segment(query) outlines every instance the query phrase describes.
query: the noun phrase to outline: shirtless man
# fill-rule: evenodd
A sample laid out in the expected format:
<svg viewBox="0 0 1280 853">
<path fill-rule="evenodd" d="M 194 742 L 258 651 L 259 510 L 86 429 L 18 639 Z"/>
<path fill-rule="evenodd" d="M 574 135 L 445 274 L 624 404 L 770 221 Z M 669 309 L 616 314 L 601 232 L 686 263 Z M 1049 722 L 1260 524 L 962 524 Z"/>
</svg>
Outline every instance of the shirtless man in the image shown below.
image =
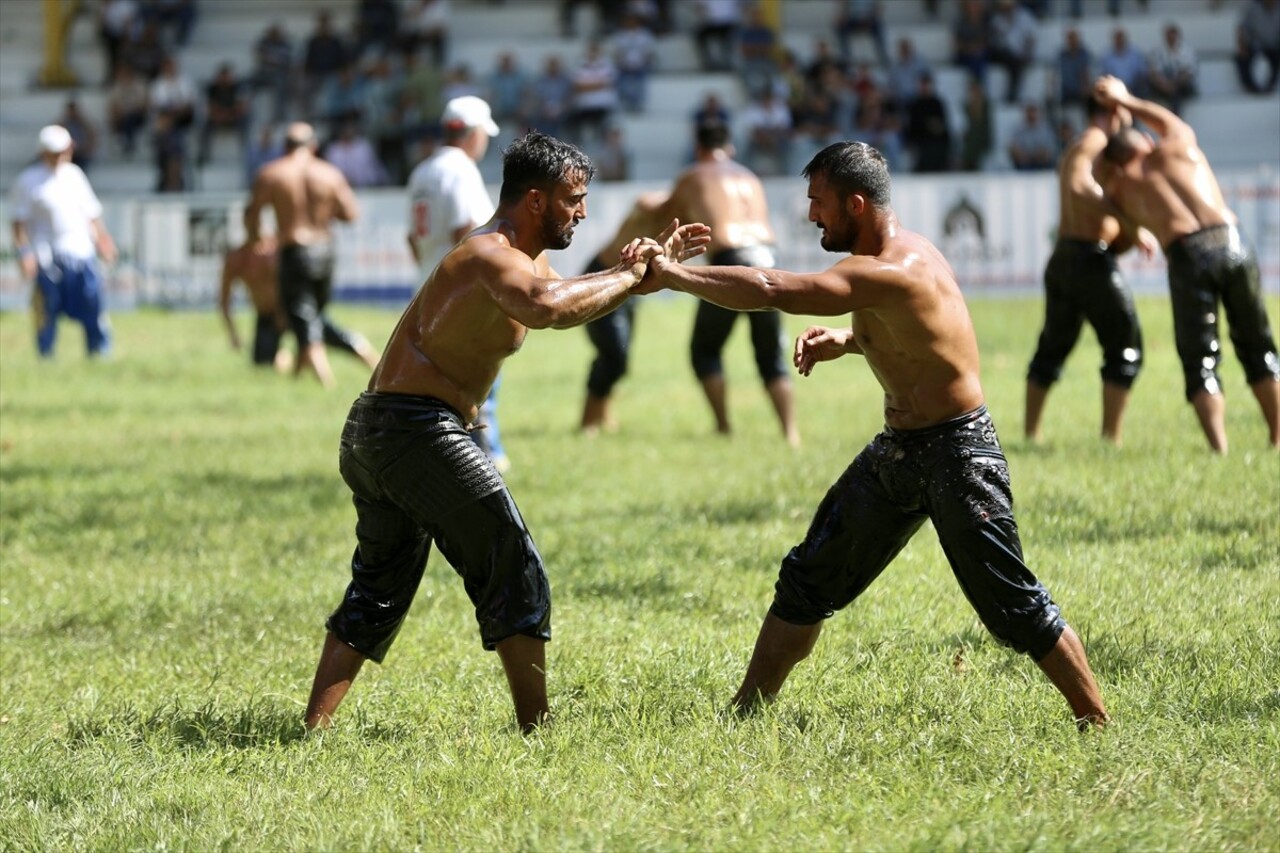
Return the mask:
<svg viewBox="0 0 1280 853">
<path fill-rule="evenodd" d="M 1219 302 L 1225 311 L 1233 344 L 1269 431 L 1270 448 L 1280 448 L 1280 360 L 1265 308 L 1256 257 L 1237 226 L 1237 216 L 1227 207 L 1219 186 L 1190 126 L 1163 106 L 1133 96 L 1119 79 L 1107 76 L 1098 80 L 1094 95 L 1106 105 L 1126 108 L 1160 138 L 1157 143 L 1132 127 L 1112 135 L 1105 150 L 1102 186 L 1123 212 L 1153 233 L 1166 254 L 1177 351 L 1183 366 L 1186 399 L 1192 404 L 1211 450 L 1226 455 L 1225 402 L 1216 369 L 1222 356 L 1218 332 Z"/>
<path fill-rule="evenodd" d="M 287 373 L 292 367 L 292 359 L 288 351 L 280 347 L 281 337 L 288 324 L 279 302 L 278 289 L 278 254 L 274 237 L 262 235 L 256 243 L 247 242 L 225 253 L 220 283 L 219 308 L 232 348 L 238 351 L 242 348 L 241 338 L 232 314 L 232 299 L 235 286 L 238 282 L 244 285 L 256 313 L 254 340 L 251 356 L 253 364 L 261 366 L 273 365 L 278 372 Z"/>
<path fill-rule="evenodd" d="M 340 605 L 331 616 L 305 717 L 307 727 L 327 726 L 366 658 L 381 663 L 401 626 L 420 581 L 433 539 L 460 576 L 474 607 L 483 647 L 497 652 L 507 678 L 520 728 L 529 732 L 548 716 L 544 644 L 550 637 L 550 597 L 542 560 L 501 475 L 467 433 L 506 358 L 519 349 L 529 328 L 572 328 L 618 307 L 643 278 L 647 261 L 663 248 L 636 240 L 624 248 L 616 265 L 597 273 L 563 280 L 551 267 L 546 252 L 568 247 L 575 227 L 585 216 L 587 188 L 595 169 L 580 149 L 534 131 L 507 147 L 499 203 L 493 218 L 469 234 L 445 256 L 405 310 L 367 387 L 351 408 L 340 445 L 340 471 L 352 491 L 358 516 L 351 582 Z M 705 251 L 706 238 L 695 225 L 663 233 L 671 258 L 691 257 Z"/>
<path fill-rule="evenodd" d="M 309 368 L 325 388 L 336 384 L 326 352 L 326 344 L 358 356 L 371 368 L 377 364 L 378 354 L 364 337 L 341 329 L 324 314 L 331 294 L 334 256 L 330 226 L 333 220 L 352 223 L 358 216 L 358 206 L 353 191 L 341 172 L 315 155 L 316 143 L 311 125 L 296 122 L 287 128 L 284 155 L 263 165 L 254 181 L 251 198 L 243 216 L 249 243 L 258 241 L 262 209 L 269 205 L 274 211 L 279 249 L 279 292 L 290 327 L 297 339 L 298 351 L 295 367 L 295 376 Z"/>
<path fill-rule="evenodd" d="M 1132 385 L 1142 367 L 1143 351 L 1141 328 L 1132 297 L 1116 258 L 1137 241 L 1148 257 L 1155 252 L 1155 240 L 1146 230 L 1122 229 L 1115 205 L 1106 198 L 1094 175 L 1094 165 L 1105 148 L 1108 136 L 1129 123 L 1128 111 L 1107 109 L 1093 97 L 1086 102 L 1089 123 L 1060 158 L 1058 173 L 1060 211 L 1057 242 L 1044 274 L 1046 296 L 1044 324 L 1027 374 L 1024 429 L 1027 439 L 1039 441 L 1043 410 L 1050 387 L 1059 379 L 1065 361 L 1077 342 L 1085 321 L 1092 325 L 1103 351 L 1102 376 L 1102 438 L 1118 447 L 1122 442 L 1123 418 Z"/>
<path fill-rule="evenodd" d="M 627 372 L 635 310 L 634 301 L 628 300 L 613 311 L 590 321 L 584 326 L 596 353 L 587 378 L 587 391 L 580 426 L 586 435 L 594 435 L 601 430 L 612 431 L 617 429 L 617 423 L 610 410 L 611 394 L 616 384 Z M 670 196 L 665 192 L 649 192 L 640 195 L 612 238 L 589 263 L 583 274 L 591 274 L 608 268 L 624 247 L 636 236 L 654 237 L 668 220 L 659 218 L 662 206 Z"/>
<path fill-rule="evenodd" d="M 965 594 L 990 632 L 1002 643 L 1031 655 L 1067 700 L 1079 725 L 1102 724 L 1108 718 L 1082 645 L 1047 592 L 1024 563 L 1013 512 L 1009 473 L 979 381 L 979 352 L 971 320 L 950 265 L 926 239 L 901 227 L 891 209 L 888 168 L 880 152 L 862 142 L 837 142 L 818 153 L 802 172 L 808 180 L 809 218 L 822 231 L 821 246 L 828 251 L 852 253 L 821 273 L 800 273 L 729 266 L 681 267 L 656 256 L 641 292 L 664 286 L 688 292 L 734 310 L 772 309 L 798 315 L 853 315 L 851 328 L 810 327 L 797 338 L 793 358 L 800 374 L 808 376 L 817 363 L 850 354 L 862 355 L 884 389 L 885 426 L 827 492 L 804 539 L 783 559 L 773 604 L 762 625 L 746 675 L 732 702 L 743 713 L 776 696 L 793 667 L 811 652 L 822 622 L 858 597 L 929 518 Z"/>
<path fill-rule="evenodd" d="M 764 191 L 758 176 L 735 160 L 727 126 L 715 124 L 700 126 L 696 131 L 695 162 L 676 179 L 670 198 L 661 210 L 662 222 L 676 217 L 683 222 L 705 224 L 711 228 L 712 242 L 707 254 L 710 265 L 743 265 L 766 269 L 774 265 L 774 234 L 770 224 Z M 718 433 L 729 434 L 731 430 L 727 412 L 727 390 L 721 355 L 739 313 L 704 300 L 698 303 L 691 343 L 691 357 L 694 370 L 714 413 Z M 793 446 L 799 445 L 800 437 L 794 416 L 793 391 L 785 360 L 786 345 L 778 311 L 759 311 L 748 314 L 757 369 L 779 419 L 785 438 Z"/>
</svg>

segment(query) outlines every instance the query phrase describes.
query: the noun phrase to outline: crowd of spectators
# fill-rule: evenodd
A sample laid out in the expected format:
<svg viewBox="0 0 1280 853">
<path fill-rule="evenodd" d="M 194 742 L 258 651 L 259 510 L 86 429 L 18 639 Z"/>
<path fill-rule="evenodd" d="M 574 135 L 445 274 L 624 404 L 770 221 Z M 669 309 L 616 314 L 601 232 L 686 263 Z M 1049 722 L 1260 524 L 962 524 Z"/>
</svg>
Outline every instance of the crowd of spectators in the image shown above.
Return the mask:
<svg viewBox="0 0 1280 853">
<path fill-rule="evenodd" d="M 156 165 L 156 190 L 192 189 L 192 163 L 207 164 L 220 136 L 233 137 L 247 174 L 277 148 L 276 137 L 288 119 L 308 118 L 326 138 L 321 150 L 357 187 L 400 183 L 431 146 L 445 100 L 470 93 L 490 101 L 496 120 L 511 128 L 536 128 L 580 144 L 602 163 L 602 179 L 628 178 L 637 143 L 624 137 L 620 116 L 647 112 L 649 80 L 656 71 L 661 38 L 689 38 L 703 70 L 736 74 L 746 101 L 736 117 L 711 95 L 692 118 L 694 125 L 712 120 L 734 126 L 743 158 L 763 175 L 792 174 L 813 151 L 839 138 L 860 138 L 881 148 L 895 170 L 930 172 L 982 169 L 999 153 L 1016 169 L 1051 168 L 1097 73 L 1114 74 L 1137 93 L 1162 101 L 1176 112 L 1198 93 L 1198 59 L 1174 21 L 1164 27 L 1160 44 L 1132 44 L 1123 26 L 1114 27 L 1106 50 L 1087 44 L 1077 27 L 1068 25 L 1048 74 L 1053 91 L 1024 92 L 1046 15 L 1081 16 L 1080 0 L 962 0 L 955 4 L 925 4 L 930 16 L 950 14 L 951 67 L 969 75 L 964 97 L 951 100 L 939 91 L 939 74 L 956 72 L 931 66 L 906 34 L 897 34 L 890 53 L 882 0 L 836 0 L 831 26 L 805 52 L 789 48 L 758 5 L 750 0 L 687 0 L 678 25 L 671 0 L 559 0 L 560 28 L 580 49 L 527 68 L 515 52 L 502 53 L 490 67 L 477 67 L 450 49 L 450 0 L 337 0 L 316 11 L 310 30 L 297 42 L 280 22 L 269 23 L 255 40 L 251 69 L 223 63 L 211 79 L 197 84 L 182 71 L 181 54 L 200 18 L 200 0 L 97 0 L 97 26 L 103 44 L 107 92 L 106 138 L 123 157 L 134 158 L 144 142 Z M 1274 91 L 1280 59 L 1280 0 L 1247 0 L 1234 49 L 1242 89 L 1252 92 Z M 993 65 L 1004 71 L 999 100 L 1018 109 L 1023 122 L 1008 140 L 998 140 L 987 70 Z M 88 167 L 95 157 L 96 131 L 72 100 L 62 121 L 78 138 L 78 155 Z M 1122 0 L 1108 0 L 1108 12 L 1119 15 Z"/>
</svg>

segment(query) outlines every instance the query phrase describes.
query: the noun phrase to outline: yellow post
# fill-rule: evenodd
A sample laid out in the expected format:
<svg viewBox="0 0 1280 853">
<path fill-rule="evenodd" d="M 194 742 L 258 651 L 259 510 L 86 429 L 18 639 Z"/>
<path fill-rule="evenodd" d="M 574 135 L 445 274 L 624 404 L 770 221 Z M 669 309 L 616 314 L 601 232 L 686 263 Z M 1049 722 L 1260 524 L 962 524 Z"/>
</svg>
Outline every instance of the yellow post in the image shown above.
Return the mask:
<svg viewBox="0 0 1280 853">
<path fill-rule="evenodd" d="M 782 31 L 782 0 L 760 0 L 759 6 L 761 8 L 764 20 L 770 28 L 780 35 Z"/>
<path fill-rule="evenodd" d="M 68 35 L 79 6 L 78 0 L 73 0 L 69 3 L 64 0 L 43 0 L 42 4 L 44 31 L 44 59 L 39 78 L 40 85 L 51 87 L 66 87 L 75 86 L 78 82 L 75 73 L 67 64 L 65 60 Z"/>
</svg>

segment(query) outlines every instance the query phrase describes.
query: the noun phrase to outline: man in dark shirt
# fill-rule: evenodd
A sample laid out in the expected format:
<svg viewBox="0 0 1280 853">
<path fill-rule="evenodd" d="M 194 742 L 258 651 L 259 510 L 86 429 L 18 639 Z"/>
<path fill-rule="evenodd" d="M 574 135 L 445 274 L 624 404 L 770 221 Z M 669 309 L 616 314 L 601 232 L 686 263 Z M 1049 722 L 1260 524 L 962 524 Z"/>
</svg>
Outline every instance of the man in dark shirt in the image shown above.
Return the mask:
<svg viewBox="0 0 1280 853">
<path fill-rule="evenodd" d="M 249 105 L 245 97 L 241 81 L 237 79 L 230 64 L 224 62 L 219 68 L 214 78 L 206 88 L 205 97 L 204 122 L 201 128 L 198 159 L 201 165 L 209 161 L 210 145 L 213 134 L 218 131 L 229 130 L 235 132 L 242 155 L 247 147 L 247 136 L 249 129 Z"/>
<path fill-rule="evenodd" d="M 935 92 L 932 74 L 924 74 L 920 76 L 917 96 L 907 105 L 904 140 L 915 156 L 915 172 L 941 172 L 949 169 L 951 140 L 945 105 Z"/>
</svg>

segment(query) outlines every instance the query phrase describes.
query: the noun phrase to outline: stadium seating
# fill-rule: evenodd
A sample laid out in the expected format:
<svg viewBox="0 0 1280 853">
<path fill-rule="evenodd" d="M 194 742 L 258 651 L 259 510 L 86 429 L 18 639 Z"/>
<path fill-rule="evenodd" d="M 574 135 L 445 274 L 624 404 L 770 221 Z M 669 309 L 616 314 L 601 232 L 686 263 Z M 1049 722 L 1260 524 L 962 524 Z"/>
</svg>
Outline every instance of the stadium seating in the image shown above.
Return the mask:
<svg viewBox="0 0 1280 853">
<path fill-rule="evenodd" d="M 1085 0 L 1082 20 L 1051 18 L 1041 22 L 1036 63 L 1024 76 L 1023 99 L 1042 99 L 1051 93 L 1053 61 L 1067 27 L 1077 27 L 1096 56 L 1107 49 L 1113 29 L 1123 26 L 1133 44 L 1148 52 L 1159 44 L 1164 23 L 1175 19 L 1200 58 L 1202 97 L 1188 102 L 1184 115 L 1196 127 L 1207 154 L 1215 165 L 1280 164 L 1275 142 L 1280 126 L 1280 99 L 1252 97 L 1241 92 L 1231 60 L 1234 29 L 1245 0 L 1150 0 L 1145 11 L 1130 1 L 1118 20 L 1106 15 L 1106 0 Z M 105 62 L 92 17 L 84 14 L 73 26 L 68 59 L 83 85 L 71 90 L 44 90 L 35 85 L 43 50 L 41 0 L 5 0 L 0 3 L 0 181 L 7 189 L 19 169 L 33 157 L 35 130 L 56 118 L 71 94 L 99 127 L 101 140 L 93 181 L 102 193 L 146 193 L 155 181 L 145 147 L 133 163 L 124 162 L 105 137 L 106 92 L 99 86 Z M 693 4 L 672 0 L 676 31 L 661 39 L 646 113 L 621 117 L 620 123 L 635 155 L 633 174 L 638 181 L 663 180 L 687 160 L 690 143 L 690 115 L 707 91 L 715 91 L 732 112 L 738 129 L 746 99 L 736 75 L 700 73 L 691 33 Z M 514 51 L 526 69 L 537 70 L 548 55 L 560 55 L 570 66 L 583 50 L 594 23 L 590 5 L 579 8 L 577 38 L 561 36 L 558 0 L 452 0 L 452 57 L 468 64 L 477 80 L 487 73 L 501 52 Z M 230 61 L 241 74 L 251 69 L 253 43 L 269 23 L 279 21 L 298 46 L 310 32 L 317 10 L 329 9 L 339 30 L 349 31 L 355 3 L 338 0 L 294 0 L 284 3 L 255 0 L 203 0 L 190 43 L 178 54 L 182 70 L 202 87 L 221 63 Z M 949 3 L 942 3 L 942 19 L 929 18 L 923 0 L 895 0 L 883 4 L 890 47 L 901 36 L 910 36 L 919 54 L 935 68 L 938 90 L 949 105 L 949 120 L 957 136 L 963 129 L 964 73 L 950 65 Z M 834 0 L 787 0 L 782 4 L 784 44 L 807 58 L 817 39 L 833 40 Z M 230 139 L 215 144 L 213 162 L 195 173 L 194 190 L 241 189 L 244 175 L 238 148 Z M 1021 112 L 1019 107 L 996 103 L 996 150 L 988 168 L 1009 168 L 1003 150 Z M 1004 91 L 1003 70 L 992 68 L 987 84 L 994 103 Z M 497 177 L 497 157 L 482 164 L 487 180 Z M 866 40 L 854 42 L 858 55 L 871 56 Z M 504 127 L 503 145 L 516 129 Z M 1067 0 L 1056 0 L 1056 9 L 1065 10 Z"/>
</svg>

